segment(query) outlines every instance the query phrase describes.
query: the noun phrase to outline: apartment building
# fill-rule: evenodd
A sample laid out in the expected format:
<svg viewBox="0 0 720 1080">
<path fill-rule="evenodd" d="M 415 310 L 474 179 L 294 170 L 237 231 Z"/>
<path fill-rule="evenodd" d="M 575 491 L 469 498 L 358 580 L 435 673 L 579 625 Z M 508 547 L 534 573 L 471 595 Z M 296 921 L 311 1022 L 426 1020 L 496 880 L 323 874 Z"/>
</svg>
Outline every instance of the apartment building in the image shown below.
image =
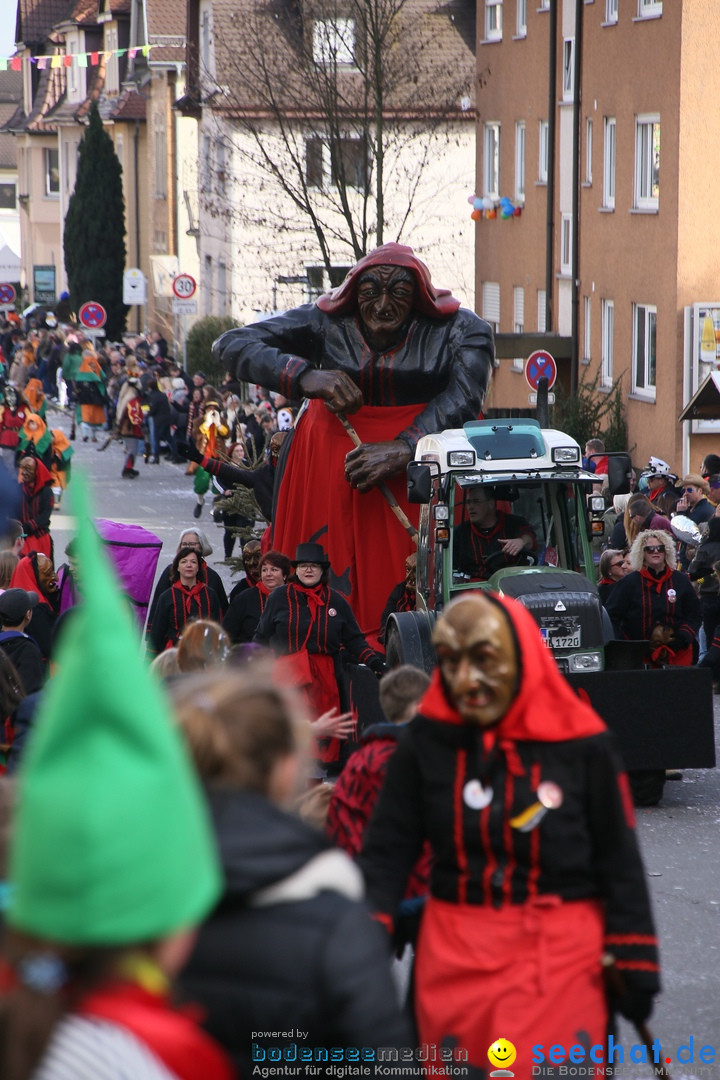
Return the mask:
<svg viewBox="0 0 720 1080">
<path fill-rule="evenodd" d="M 720 279 L 716 249 L 720 227 L 713 207 L 718 175 L 713 150 L 720 135 L 720 8 L 698 0 L 478 0 L 478 66 L 492 70 L 477 106 L 478 195 L 508 199 L 522 207 L 522 216 L 482 218 L 476 225 L 476 285 L 478 310 L 502 332 L 545 331 L 575 338 L 573 357 L 558 358 L 558 379 L 568 392 L 579 381 L 597 382 L 599 396 L 620 379 L 634 463 L 644 465 L 652 453 L 669 461 L 678 472 L 697 467 L 704 453 L 720 450 L 720 421 L 679 423 L 678 416 L 705 376 L 720 364 L 720 345 L 710 347 L 715 328 L 720 343 Z M 523 407 L 529 399 L 522 358 L 502 360 L 494 380 L 491 404 L 496 407 Z"/>
</svg>

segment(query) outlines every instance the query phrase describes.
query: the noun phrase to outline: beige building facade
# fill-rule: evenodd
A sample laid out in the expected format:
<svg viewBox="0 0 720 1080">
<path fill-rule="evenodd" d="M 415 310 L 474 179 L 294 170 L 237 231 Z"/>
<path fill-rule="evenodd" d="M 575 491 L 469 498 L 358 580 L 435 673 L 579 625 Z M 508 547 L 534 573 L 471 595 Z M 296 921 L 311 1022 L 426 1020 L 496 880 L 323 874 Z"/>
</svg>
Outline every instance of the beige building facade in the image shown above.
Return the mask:
<svg viewBox="0 0 720 1080">
<path fill-rule="evenodd" d="M 678 473 L 697 469 L 704 453 L 720 451 L 720 425 L 681 424 L 677 418 L 703 376 L 720 363 L 720 353 L 699 355 L 701 330 L 714 317 L 720 341 L 720 314 L 710 306 L 720 301 L 717 249 L 719 226 L 713 206 L 718 173 L 712 149 L 720 137 L 720 9 L 699 0 L 592 0 L 581 5 L 581 28 L 576 27 L 576 1 L 478 0 L 478 65 L 491 65 L 491 74 L 477 104 L 478 194 L 507 196 L 522 206 L 522 217 L 483 219 L 476 224 L 476 306 L 501 332 L 546 331 L 576 338 L 576 378 L 597 384 L 599 396 L 620 380 L 634 464 L 645 466 L 651 454 L 665 458 Z M 491 406 L 522 409 L 529 393 L 520 359 L 502 360 L 494 378 Z M 553 100 L 555 163 L 551 229 L 548 225 L 549 101 L 551 19 L 556 18 L 555 94 Z M 568 392 L 573 384 L 570 359 L 558 360 L 559 381 Z M 552 235 L 552 275 L 546 273 L 548 235 Z M 579 113 L 575 112 L 575 71 L 579 63 Z"/>
</svg>

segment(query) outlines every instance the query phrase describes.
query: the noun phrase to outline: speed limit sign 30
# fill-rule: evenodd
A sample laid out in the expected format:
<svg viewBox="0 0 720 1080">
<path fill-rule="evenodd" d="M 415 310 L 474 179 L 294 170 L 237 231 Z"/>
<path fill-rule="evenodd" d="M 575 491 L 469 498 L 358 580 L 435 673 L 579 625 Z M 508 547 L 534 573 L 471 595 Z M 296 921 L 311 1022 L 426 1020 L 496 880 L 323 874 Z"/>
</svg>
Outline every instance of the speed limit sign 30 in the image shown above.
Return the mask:
<svg viewBox="0 0 720 1080">
<path fill-rule="evenodd" d="M 172 282 L 172 289 L 174 294 L 178 299 L 185 300 L 190 299 L 195 293 L 197 286 L 195 279 L 190 274 L 182 273 L 176 276 Z"/>
</svg>

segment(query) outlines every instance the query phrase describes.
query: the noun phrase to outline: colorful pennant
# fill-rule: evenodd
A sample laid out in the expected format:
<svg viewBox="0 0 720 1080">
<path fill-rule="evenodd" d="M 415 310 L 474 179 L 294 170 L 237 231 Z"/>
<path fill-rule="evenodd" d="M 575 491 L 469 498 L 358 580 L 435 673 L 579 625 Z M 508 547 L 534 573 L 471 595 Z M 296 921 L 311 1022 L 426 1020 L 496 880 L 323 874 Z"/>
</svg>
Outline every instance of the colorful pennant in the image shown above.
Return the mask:
<svg viewBox="0 0 720 1080">
<path fill-rule="evenodd" d="M 17 55 L 12 57 L 0 57 L 0 71 L 12 70 L 21 71 L 23 61 L 36 64 L 39 70 L 45 70 L 48 66 L 53 69 L 65 67 L 70 68 L 75 61 L 78 67 L 83 68 L 98 65 L 101 56 L 107 61 L 114 56 L 121 57 L 128 53 L 130 59 L 135 59 L 138 53 L 147 58 L 152 50 L 161 46 L 146 44 L 132 48 L 112 50 L 102 52 L 98 51 L 74 54 L 66 53 L 56 53 L 25 57 Z"/>
</svg>

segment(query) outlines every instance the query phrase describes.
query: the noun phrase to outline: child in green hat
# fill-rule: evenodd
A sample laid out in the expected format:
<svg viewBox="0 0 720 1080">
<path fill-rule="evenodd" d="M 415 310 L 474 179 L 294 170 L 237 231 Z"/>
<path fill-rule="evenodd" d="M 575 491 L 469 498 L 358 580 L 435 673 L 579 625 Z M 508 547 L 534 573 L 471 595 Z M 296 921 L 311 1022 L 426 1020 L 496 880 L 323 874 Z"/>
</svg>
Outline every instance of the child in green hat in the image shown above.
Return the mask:
<svg viewBox="0 0 720 1080">
<path fill-rule="evenodd" d="M 160 687 L 141 659 L 136 631 L 96 532 L 84 511 L 82 485 L 75 483 L 74 497 L 80 523 L 77 554 L 84 585 L 82 602 L 61 646 L 58 673 L 49 685 L 19 776 L 19 798 L 10 845 L 10 898 L 4 956 L 0 974 L 0 1076 L 5 1080 L 192 1080 L 230 1080 L 234 1073 L 220 1049 L 186 1016 L 173 1010 L 168 1001 L 169 982 L 182 966 L 194 941 L 194 930 L 213 906 L 221 890 L 220 872 L 204 800 Z"/>
</svg>

